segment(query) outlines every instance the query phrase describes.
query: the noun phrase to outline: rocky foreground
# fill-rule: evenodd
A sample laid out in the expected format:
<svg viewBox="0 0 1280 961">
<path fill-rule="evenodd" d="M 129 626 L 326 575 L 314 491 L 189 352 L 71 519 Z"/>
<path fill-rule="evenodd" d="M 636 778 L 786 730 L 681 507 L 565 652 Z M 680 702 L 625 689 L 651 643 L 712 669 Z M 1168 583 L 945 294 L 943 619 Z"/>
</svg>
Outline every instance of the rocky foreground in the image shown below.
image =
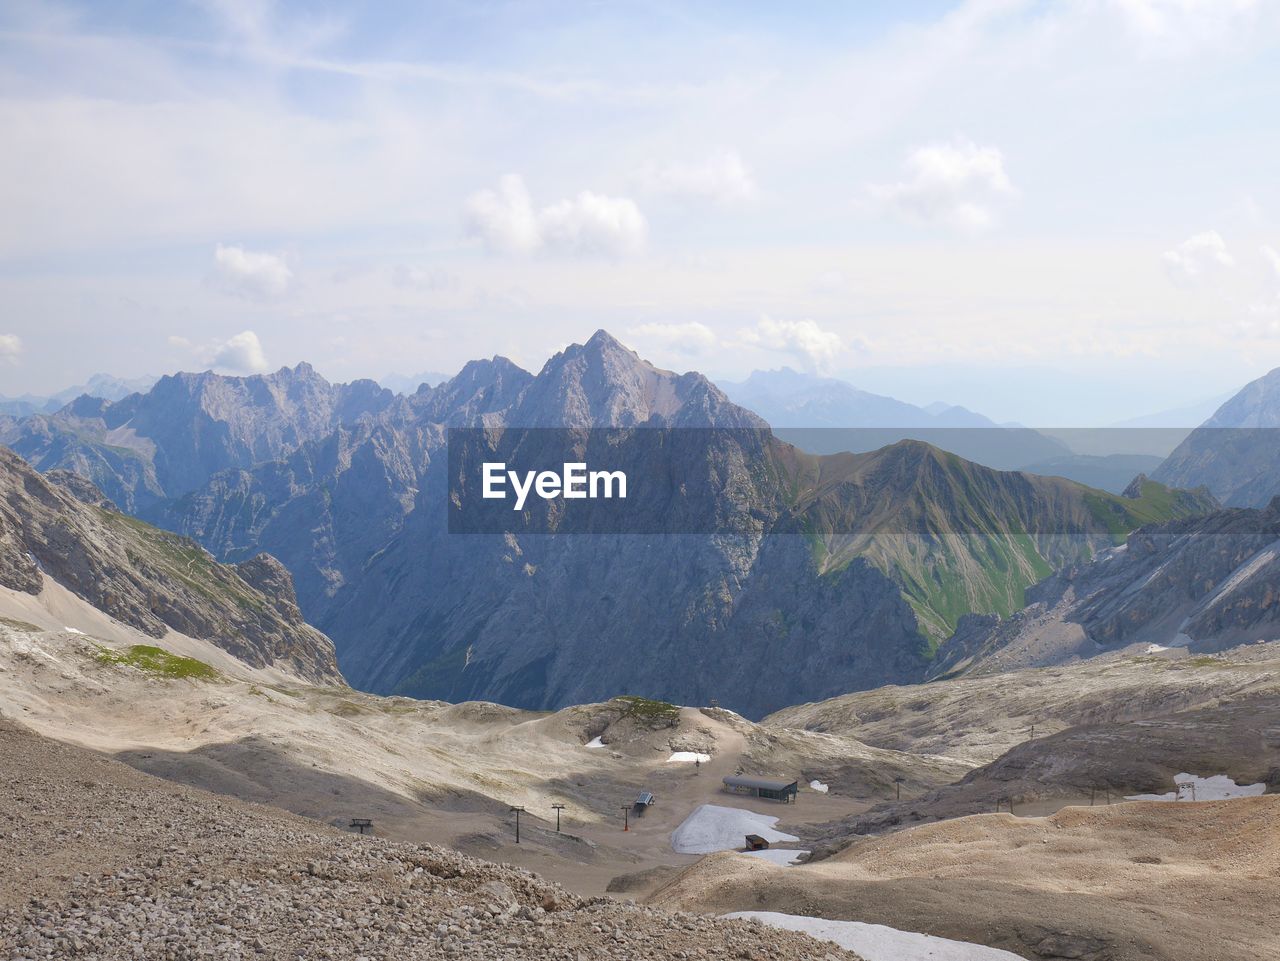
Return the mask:
<svg viewBox="0 0 1280 961">
<path fill-rule="evenodd" d="M 801 935 L 760 926 L 576 896 L 523 870 L 482 861 L 429 845 L 414 846 L 354 835 L 264 807 L 237 802 L 149 777 L 107 758 L 41 737 L 13 722 L 0 723 L 0 902 L 0 959 L 74 958 L 537 959 L 856 959 L 855 955 Z"/>
</svg>

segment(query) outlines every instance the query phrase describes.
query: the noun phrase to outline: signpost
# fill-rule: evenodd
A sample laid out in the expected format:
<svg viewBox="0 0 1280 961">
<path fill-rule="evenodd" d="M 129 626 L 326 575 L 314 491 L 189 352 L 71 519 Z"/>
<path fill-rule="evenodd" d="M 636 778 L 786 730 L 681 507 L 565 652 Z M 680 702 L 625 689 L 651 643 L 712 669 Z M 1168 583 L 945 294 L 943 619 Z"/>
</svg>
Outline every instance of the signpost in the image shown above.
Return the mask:
<svg viewBox="0 0 1280 961">
<path fill-rule="evenodd" d="M 561 829 L 561 812 L 567 807 L 563 804 L 553 804 L 552 807 L 556 812 L 556 830 L 558 834 Z"/>
</svg>

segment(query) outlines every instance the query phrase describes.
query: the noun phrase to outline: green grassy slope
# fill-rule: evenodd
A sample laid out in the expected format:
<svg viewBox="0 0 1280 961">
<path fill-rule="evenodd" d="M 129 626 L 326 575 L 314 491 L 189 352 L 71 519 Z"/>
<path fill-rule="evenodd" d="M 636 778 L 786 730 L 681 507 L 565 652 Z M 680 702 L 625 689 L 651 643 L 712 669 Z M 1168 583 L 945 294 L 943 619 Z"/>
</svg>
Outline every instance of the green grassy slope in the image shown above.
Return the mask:
<svg viewBox="0 0 1280 961">
<path fill-rule="evenodd" d="M 991 470 L 920 442 L 905 441 L 875 452 L 816 457 L 780 448 L 774 456 L 786 475 L 793 509 L 811 543 L 815 563 L 822 574 L 841 570 L 857 557 L 866 558 L 901 584 L 928 640 L 935 645 L 951 633 L 961 615 L 972 612 L 1007 615 L 1023 606 L 1025 589 L 1064 565 L 1089 559 L 1098 549 L 1120 543 L 1129 532 L 1146 524 L 1202 513 L 1216 506 L 1204 494 L 1171 490 L 1151 480 L 1141 484 L 1137 497 L 1118 496 L 1063 479 Z"/>
</svg>

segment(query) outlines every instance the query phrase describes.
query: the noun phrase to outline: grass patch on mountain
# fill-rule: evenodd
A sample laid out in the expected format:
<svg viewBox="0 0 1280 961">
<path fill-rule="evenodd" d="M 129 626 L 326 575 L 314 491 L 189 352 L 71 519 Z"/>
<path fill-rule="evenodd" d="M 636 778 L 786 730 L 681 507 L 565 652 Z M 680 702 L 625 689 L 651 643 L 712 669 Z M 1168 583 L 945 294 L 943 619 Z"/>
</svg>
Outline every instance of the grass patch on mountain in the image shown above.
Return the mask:
<svg viewBox="0 0 1280 961">
<path fill-rule="evenodd" d="M 679 722 L 680 707 L 667 702 L 637 696 L 625 695 L 612 699 L 624 706 L 622 718 L 632 718 L 643 723 L 659 726 L 672 726 Z"/>
<path fill-rule="evenodd" d="M 216 681 L 222 678 L 221 673 L 211 666 L 197 659 L 175 655 L 161 648 L 149 645 L 134 645 L 124 650 L 118 650 L 99 646 L 94 658 L 101 664 L 130 667 L 152 676 L 165 679 L 177 679 L 201 681 Z"/>
</svg>

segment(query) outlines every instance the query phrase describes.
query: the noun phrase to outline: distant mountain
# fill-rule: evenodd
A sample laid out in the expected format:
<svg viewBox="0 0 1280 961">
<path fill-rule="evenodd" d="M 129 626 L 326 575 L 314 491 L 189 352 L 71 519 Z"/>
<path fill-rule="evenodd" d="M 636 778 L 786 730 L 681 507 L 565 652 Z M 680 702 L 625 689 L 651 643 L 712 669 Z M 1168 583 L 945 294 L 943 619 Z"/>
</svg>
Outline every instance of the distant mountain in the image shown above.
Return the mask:
<svg viewBox="0 0 1280 961">
<path fill-rule="evenodd" d="M 80 396 L 86 396 L 114 401 L 135 392 L 148 390 L 158 378 L 148 376 L 126 379 L 100 373 L 92 376 L 86 383 L 73 386 L 47 396 L 27 394 L 16 398 L 0 397 L 0 413 L 22 418 L 35 413 L 53 413 Z"/>
<path fill-rule="evenodd" d="M 968 670 L 988 671 L 1037 666 L 1091 656 L 1132 645 L 1185 646 L 1194 651 L 1211 652 L 1258 640 L 1274 640 L 1280 631 L 1280 502 L 1279 498 L 1263 509 L 1224 509 L 1202 516 L 1146 527 L 1130 535 L 1124 544 L 1086 563 L 1068 567 L 1027 591 L 1028 607 L 1009 620 L 975 616 L 964 618 L 954 636 L 941 647 L 934 673 Z"/>
<path fill-rule="evenodd" d="M 1280 492 L 1280 367 L 1247 385 L 1186 438 L 1152 474 L 1153 478 L 1178 487 L 1207 486 L 1225 505 L 1262 507 Z"/>
<path fill-rule="evenodd" d="M 134 393 L 115 401 L 83 395 L 53 414 L 31 416 L 2 430 L 0 439 L 42 471 L 63 467 L 89 478 L 123 509 L 145 517 L 162 502 L 198 489 L 220 470 L 247 467 L 283 457 L 307 441 L 329 435 L 338 426 L 387 409 L 395 395 L 371 381 L 357 381 L 348 385 L 331 385 L 308 364 L 266 375 L 233 378 L 212 373 L 181 373 L 160 378 L 146 393 Z"/>
<path fill-rule="evenodd" d="M 719 386 L 732 401 L 757 413 L 775 428 L 812 427 L 843 428 L 992 427 L 998 426 L 994 421 L 961 407 L 938 402 L 925 408 L 859 389 L 845 381 L 803 373 L 784 367 L 773 371 L 755 370 L 742 382 L 718 382 Z"/>
<path fill-rule="evenodd" d="M 51 579 L 111 617 L 159 639 L 170 630 L 211 641 L 254 667 L 281 663 L 300 676 L 319 683 L 342 683 L 329 639 L 305 623 L 296 604 L 289 574 L 275 559 L 263 554 L 233 568 L 218 563 L 193 541 L 151 527 L 112 509 L 101 493 L 81 478 L 54 472 L 44 478 L 14 453 L 0 446 L 0 586 L 23 593 L 38 595 Z"/>
<path fill-rule="evenodd" d="M 1159 429 L 1180 428 L 1192 429 L 1206 421 L 1227 401 L 1234 395 L 1227 393 L 1208 398 L 1193 404 L 1181 406 L 1123 420 L 1112 424 L 1113 428 L 1127 429 L 1138 428 L 1155 428 Z"/>
<path fill-rule="evenodd" d="M 800 373 L 788 368 L 771 371 L 755 371 L 743 382 L 724 382 L 719 385 L 732 401 L 760 415 L 780 437 L 814 454 L 872 451 L 905 439 L 916 439 L 1002 471 L 1021 469 L 1025 465 L 1071 454 L 1068 446 L 1026 428 L 1007 428 L 965 408 L 940 402 L 922 407 L 861 390 L 844 381 Z"/>
</svg>

